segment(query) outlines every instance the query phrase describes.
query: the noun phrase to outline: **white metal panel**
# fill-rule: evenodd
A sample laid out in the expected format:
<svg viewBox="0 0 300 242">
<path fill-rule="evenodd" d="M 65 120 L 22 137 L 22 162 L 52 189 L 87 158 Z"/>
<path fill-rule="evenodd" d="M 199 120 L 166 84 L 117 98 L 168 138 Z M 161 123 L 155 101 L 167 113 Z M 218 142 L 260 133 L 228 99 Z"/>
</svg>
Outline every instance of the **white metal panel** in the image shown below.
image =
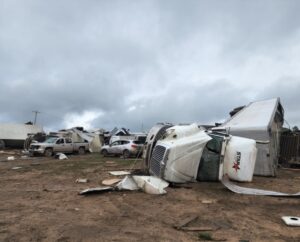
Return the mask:
<svg viewBox="0 0 300 242">
<path fill-rule="evenodd" d="M 24 140 L 27 138 L 27 134 L 30 133 L 34 133 L 43 132 L 43 128 L 37 125 L 16 124 L 0 124 L 0 139 L 15 140 Z"/>
<path fill-rule="evenodd" d="M 251 130 L 267 130 L 271 120 L 273 117 L 274 110 L 276 110 L 279 99 L 277 98 L 261 101 L 253 102 L 251 103 L 224 123 L 221 127 L 228 127 L 232 130 L 244 130 L 242 129 Z"/>
</svg>

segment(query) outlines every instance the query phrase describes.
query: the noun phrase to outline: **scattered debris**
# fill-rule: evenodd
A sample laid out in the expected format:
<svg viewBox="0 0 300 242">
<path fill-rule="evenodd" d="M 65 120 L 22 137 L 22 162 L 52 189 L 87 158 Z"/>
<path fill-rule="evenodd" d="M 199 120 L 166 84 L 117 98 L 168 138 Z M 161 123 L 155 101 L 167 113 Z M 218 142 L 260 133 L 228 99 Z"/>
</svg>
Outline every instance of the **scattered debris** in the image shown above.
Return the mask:
<svg viewBox="0 0 300 242">
<path fill-rule="evenodd" d="M 240 194 L 249 195 L 256 195 L 269 196 L 288 197 L 300 197 L 300 192 L 294 194 L 290 194 L 272 191 L 265 190 L 259 189 L 249 188 L 241 187 L 237 185 L 236 185 L 230 181 L 227 175 L 225 175 L 221 181 L 222 181 L 223 185 L 233 192 Z"/>
<path fill-rule="evenodd" d="M 76 211 L 77 211 L 81 210 L 78 208 L 73 209 Z"/>
<path fill-rule="evenodd" d="M 80 178 L 76 180 L 76 183 L 88 183 L 89 181 L 89 180 L 85 178 L 86 179 L 82 179 Z"/>
<path fill-rule="evenodd" d="M 23 156 L 21 156 L 21 159 L 29 159 L 31 158 L 26 155 Z"/>
<path fill-rule="evenodd" d="M 293 226 L 300 226 L 300 217 L 287 216 L 283 216 L 282 219 L 285 223 L 286 225 Z"/>
<path fill-rule="evenodd" d="M 62 153 L 57 153 L 55 156 L 55 158 L 59 159 L 60 160 L 65 160 L 69 158 L 64 154 Z"/>
<path fill-rule="evenodd" d="M 15 160 L 15 157 L 14 156 L 11 156 L 7 157 L 7 159 L 8 161 Z"/>
<path fill-rule="evenodd" d="M 106 164 L 115 164 L 115 161 L 105 161 Z"/>
<path fill-rule="evenodd" d="M 22 169 L 22 167 L 15 166 L 17 167 L 13 167 L 10 169 L 15 170 Z"/>
<path fill-rule="evenodd" d="M 218 228 L 209 227 L 199 226 L 195 227 L 197 226 L 193 227 L 182 227 L 181 230 L 186 231 L 214 231 L 218 229 Z"/>
<path fill-rule="evenodd" d="M 116 190 L 120 191 L 125 190 L 138 190 L 140 189 L 149 194 L 164 194 L 166 193 L 165 188 L 168 187 L 169 183 L 165 182 L 165 181 L 155 177 L 147 176 L 127 176 L 122 180 L 117 178 L 111 179 L 109 179 L 102 181 L 102 184 L 107 185 L 106 187 L 89 188 L 79 193 L 81 195 L 89 193 L 101 192 L 103 191 L 110 190 L 108 191 Z M 116 186 L 112 187 L 113 184 L 117 183 L 118 182 L 119 182 Z"/>
<path fill-rule="evenodd" d="M 97 193 L 101 193 L 111 191 L 115 190 L 114 189 L 114 187 L 106 186 L 107 187 L 103 187 L 89 188 L 84 190 L 80 192 L 79 191 L 79 195 L 83 195 Z"/>
<path fill-rule="evenodd" d="M 216 203 L 216 200 L 201 200 L 201 203 L 204 204 L 211 204 Z"/>
<path fill-rule="evenodd" d="M 103 166 L 110 167 L 116 167 L 118 165 L 115 163 L 111 163 L 113 164 L 106 164 Z"/>
<path fill-rule="evenodd" d="M 123 179 L 116 178 L 112 178 L 114 179 L 107 179 L 102 181 L 102 184 L 108 186 L 110 186 L 117 183 L 121 181 Z"/>
<path fill-rule="evenodd" d="M 119 189 L 117 190 L 138 190 L 139 188 L 136 183 L 131 176 L 126 176 L 123 180 L 118 183 L 116 187 Z"/>
<path fill-rule="evenodd" d="M 133 176 L 133 178 L 139 188 L 140 188 L 145 192 L 149 194 L 165 194 L 166 192 L 164 189 L 169 186 L 169 183 L 159 178 L 151 176 Z"/>
<path fill-rule="evenodd" d="M 179 230 L 183 228 L 184 227 L 185 227 L 190 223 L 196 220 L 197 218 L 198 220 L 198 215 L 189 215 L 178 224 L 173 226 L 175 228 Z"/>
<path fill-rule="evenodd" d="M 129 175 L 132 174 L 130 172 L 126 171 L 112 171 L 108 173 L 115 176 Z"/>
<path fill-rule="evenodd" d="M 205 232 L 201 233 L 199 233 L 198 236 L 199 240 L 208 241 L 227 241 L 227 239 L 217 238 L 211 237 L 213 236 L 209 233 Z"/>
<path fill-rule="evenodd" d="M 22 150 L 22 154 L 26 156 L 30 155 L 30 152 L 27 150 Z"/>
</svg>

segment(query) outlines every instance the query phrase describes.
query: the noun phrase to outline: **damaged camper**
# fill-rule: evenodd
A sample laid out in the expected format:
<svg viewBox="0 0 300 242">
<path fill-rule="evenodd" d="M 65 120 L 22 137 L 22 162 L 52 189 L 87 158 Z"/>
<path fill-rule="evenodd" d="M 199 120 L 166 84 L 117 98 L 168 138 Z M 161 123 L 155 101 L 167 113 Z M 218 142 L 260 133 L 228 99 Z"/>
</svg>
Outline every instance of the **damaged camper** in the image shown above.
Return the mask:
<svg viewBox="0 0 300 242">
<path fill-rule="evenodd" d="M 282 126 L 284 122 L 284 110 L 278 98 L 253 102 L 242 108 L 237 112 L 233 114 L 233 116 L 219 127 L 213 128 L 214 131 L 222 131 L 226 130 L 232 135 L 253 139 L 257 141 L 257 158 L 254 173 L 254 175 L 269 176 L 276 176 L 280 147 L 280 137 Z"/>
<path fill-rule="evenodd" d="M 6 147 L 17 148 L 23 148 L 25 140 L 27 139 L 28 135 L 32 134 L 43 133 L 43 129 L 41 126 L 35 125 L 30 122 L 26 124 L 0 124 L 0 150 L 2 147 L 2 149 Z"/>
<path fill-rule="evenodd" d="M 148 135 L 145 147 L 144 161 L 146 168 L 150 174 L 161 178 L 170 182 L 179 183 L 198 181 L 220 181 L 224 174 L 228 174 L 229 178 L 237 181 L 248 182 L 252 181 L 253 174 L 257 152 L 255 140 L 233 136 L 222 133 L 207 131 L 196 124 L 186 125 L 179 125 L 173 126 L 169 124 L 158 124 L 151 129 Z"/>
</svg>

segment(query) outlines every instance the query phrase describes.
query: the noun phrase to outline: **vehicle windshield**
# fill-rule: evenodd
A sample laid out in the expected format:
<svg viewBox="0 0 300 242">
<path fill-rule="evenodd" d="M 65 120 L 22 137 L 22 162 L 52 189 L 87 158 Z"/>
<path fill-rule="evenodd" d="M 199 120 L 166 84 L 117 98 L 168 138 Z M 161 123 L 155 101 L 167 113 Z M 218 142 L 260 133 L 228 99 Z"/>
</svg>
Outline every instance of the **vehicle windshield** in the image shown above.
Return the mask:
<svg viewBox="0 0 300 242">
<path fill-rule="evenodd" d="M 56 137 L 51 137 L 47 139 L 46 139 L 45 143 L 55 143 L 57 139 Z"/>
</svg>

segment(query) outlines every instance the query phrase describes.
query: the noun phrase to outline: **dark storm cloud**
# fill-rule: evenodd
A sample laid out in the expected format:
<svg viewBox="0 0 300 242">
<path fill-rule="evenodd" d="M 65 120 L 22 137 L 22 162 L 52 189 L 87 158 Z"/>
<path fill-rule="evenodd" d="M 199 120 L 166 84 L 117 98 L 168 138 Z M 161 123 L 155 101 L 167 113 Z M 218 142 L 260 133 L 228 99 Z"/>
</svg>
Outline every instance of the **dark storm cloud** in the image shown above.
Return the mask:
<svg viewBox="0 0 300 242">
<path fill-rule="evenodd" d="M 158 121 L 211 123 L 225 119 L 231 109 L 259 98 L 264 99 L 268 97 L 280 96 L 287 114 L 295 124 L 300 123 L 296 108 L 298 97 L 300 71 L 296 67 L 300 60 L 299 3 L 295 1 L 190 1 L 186 2 L 178 1 L 20 1 L 0 0 L 0 96 L 1 122 L 25 122 L 33 118 L 32 110 L 41 110 L 38 120 L 45 126 L 53 128 L 61 128 L 92 113 L 90 123 L 95 127 L 103 127 L 109 129 L 115 126 L 127 126 L 132 129 L 139 129 L 142 125 L 148 128 Z M 288 91 L 287 79 L 292 81 L 293 91 Z"/>
</svg>

